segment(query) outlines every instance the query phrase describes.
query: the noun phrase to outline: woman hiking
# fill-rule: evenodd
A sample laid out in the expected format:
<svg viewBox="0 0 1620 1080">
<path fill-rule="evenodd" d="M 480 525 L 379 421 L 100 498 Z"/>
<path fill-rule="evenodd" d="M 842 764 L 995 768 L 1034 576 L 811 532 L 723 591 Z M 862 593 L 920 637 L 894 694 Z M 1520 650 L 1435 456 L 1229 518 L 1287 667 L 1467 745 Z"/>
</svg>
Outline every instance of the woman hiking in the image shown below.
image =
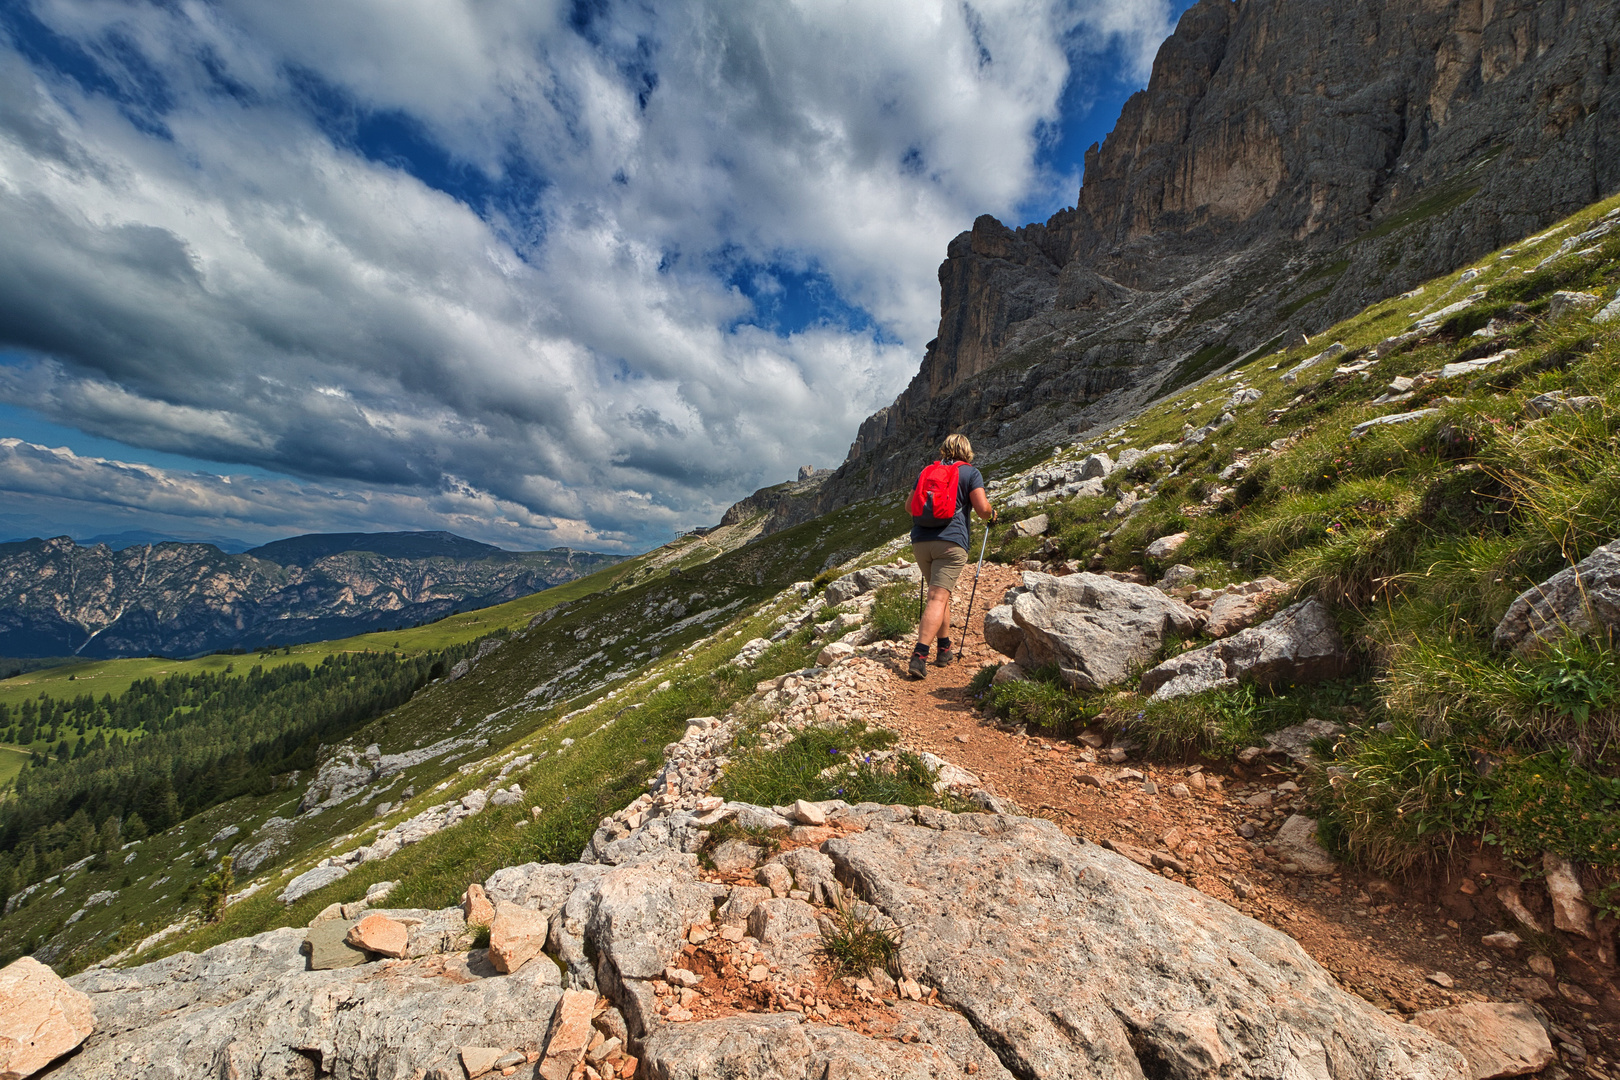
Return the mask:
<svg viewBox="0 0 1620 1080">
<path fill-rule="evenodd" d="M 937 641 L 936 666 L 946 666 L 957 659 L 950 637 L 950 605 L 954 586 L 967 561 L 970 542 L 969 507 L 993 525 L 997 516 L 985 495 L 983 475 L 971 465 L 974 454 L 969 440 L 962 433 L 950 434 L 940 446 L 940 459 L 923 469 L 909 506 L 914 520 L 911 538 L 914 557 L 927 587 L 927 600 L 921 615 L 918 639 L 908 667 L 912 678 L 925 679 L 930 648 Z"/>
</svg>

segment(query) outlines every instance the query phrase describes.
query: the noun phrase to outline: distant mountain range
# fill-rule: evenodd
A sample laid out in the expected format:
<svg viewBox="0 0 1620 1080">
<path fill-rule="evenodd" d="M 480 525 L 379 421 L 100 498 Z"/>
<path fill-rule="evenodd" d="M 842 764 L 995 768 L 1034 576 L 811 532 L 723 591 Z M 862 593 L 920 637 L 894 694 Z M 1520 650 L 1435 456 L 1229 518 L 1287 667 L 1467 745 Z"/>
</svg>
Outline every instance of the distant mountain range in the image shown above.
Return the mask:
<svg viewBox="0 0 1620 1080">
<path fill-rule="evenodd" d="M 0 655 L 19 657 L 67 656 L 193 655 L 236 647 L 277 646 L 410 625 L 520 597 L 572 580 L 621 560 L 620 556 L 558 548 L 535 552 L 510 552 L 446 532 L 314 534 L 285 539 L 235 554 L 210 544 L 172 542 L 82 545 L 65 536 L 0 544 Z"/>
</svg>

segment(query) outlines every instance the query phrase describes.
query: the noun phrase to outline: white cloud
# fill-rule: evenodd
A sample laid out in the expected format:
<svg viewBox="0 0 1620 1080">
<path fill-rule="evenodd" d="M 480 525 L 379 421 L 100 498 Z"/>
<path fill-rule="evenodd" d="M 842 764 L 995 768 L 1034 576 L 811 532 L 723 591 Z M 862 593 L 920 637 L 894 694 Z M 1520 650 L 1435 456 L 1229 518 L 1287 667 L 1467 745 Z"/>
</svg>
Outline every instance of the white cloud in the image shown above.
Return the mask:
<svg viewBox="0 0 1620 1080">
<path fill-rule="evenodd" d="M 0 338 L 30 357 L 0 372 L 0 397 L 86 431 L 141 446 L 293 473 L 359 493 L 415 491 L 425 507 L 466 483 L 496 502 L 603 537 L 661 539 L 672 525 L 712 521 L 730 500 L 807 462 L 836 464 L 859 422 L 909 379 L 939 316 L 935 271 L 948 239 L 983 211 L 1003 214 L 1053 179 L 1037 166 L 1038 126 L 1053 121 L 1071 60 L 1114 43 L 1139 65 L 1166 32 L 1166 0 L 985 0 L 981 2 L 554 5 L 530 0 L 152 4 L 38 0 L 37 17 L 91 54 L 118 93 L 95 91 L 0 48 Z M 820 272 L 882 332 L 816 324 L 786 336 L 750 325 L 758 315 L 727 279 L 776 269 Z M 484 177 L 468 205 L 333 135 L 351 114 L 393 116 Z"/>
</svg>

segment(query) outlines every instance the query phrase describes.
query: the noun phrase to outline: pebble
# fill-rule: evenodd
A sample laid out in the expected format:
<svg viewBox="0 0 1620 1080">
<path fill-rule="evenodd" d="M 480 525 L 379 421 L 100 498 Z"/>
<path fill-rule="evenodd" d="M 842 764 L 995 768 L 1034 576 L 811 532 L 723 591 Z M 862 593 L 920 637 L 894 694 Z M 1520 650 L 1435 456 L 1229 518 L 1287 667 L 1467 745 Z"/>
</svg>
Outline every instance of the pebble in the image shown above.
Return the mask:
<svg viewBox="0 0 1620 1080">
<path fill-rule="evenodd" d="M 1448 973 L 1437 971 L 1428 974 L 1426 977 L 1428 981 L 1447 989 L 1455 988 L 1455 981 Z"/>
</svg>

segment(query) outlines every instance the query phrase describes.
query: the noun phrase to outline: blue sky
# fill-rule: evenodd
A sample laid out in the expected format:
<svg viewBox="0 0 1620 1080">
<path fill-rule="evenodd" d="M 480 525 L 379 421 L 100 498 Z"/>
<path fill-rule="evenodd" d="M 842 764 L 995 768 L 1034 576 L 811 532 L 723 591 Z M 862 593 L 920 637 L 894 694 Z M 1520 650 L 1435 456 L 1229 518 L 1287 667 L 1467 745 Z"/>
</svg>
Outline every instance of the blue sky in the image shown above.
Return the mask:
<svg viewBox="0 0 1620 1080">
<path fill-rule="evenodd" d="M 1018 225 L 1074 203 L 1084 149 L 1109 131 L 1185 0 L 1061 0 L 657 6 L 625 0 L 391 0 L 168 3 L 27 0 L 0 12 L 0 537 L 153 530 L 263 540 L 303 531 L 447 529 L 509 547 L 643 548 L 717 517 L 733 500 L 806 464 L 836 466 L 863 416 L 889 402 L 911 376 L 938 319 L 937 267 L 949 238 L 986 212 Z"/>
</svg>

